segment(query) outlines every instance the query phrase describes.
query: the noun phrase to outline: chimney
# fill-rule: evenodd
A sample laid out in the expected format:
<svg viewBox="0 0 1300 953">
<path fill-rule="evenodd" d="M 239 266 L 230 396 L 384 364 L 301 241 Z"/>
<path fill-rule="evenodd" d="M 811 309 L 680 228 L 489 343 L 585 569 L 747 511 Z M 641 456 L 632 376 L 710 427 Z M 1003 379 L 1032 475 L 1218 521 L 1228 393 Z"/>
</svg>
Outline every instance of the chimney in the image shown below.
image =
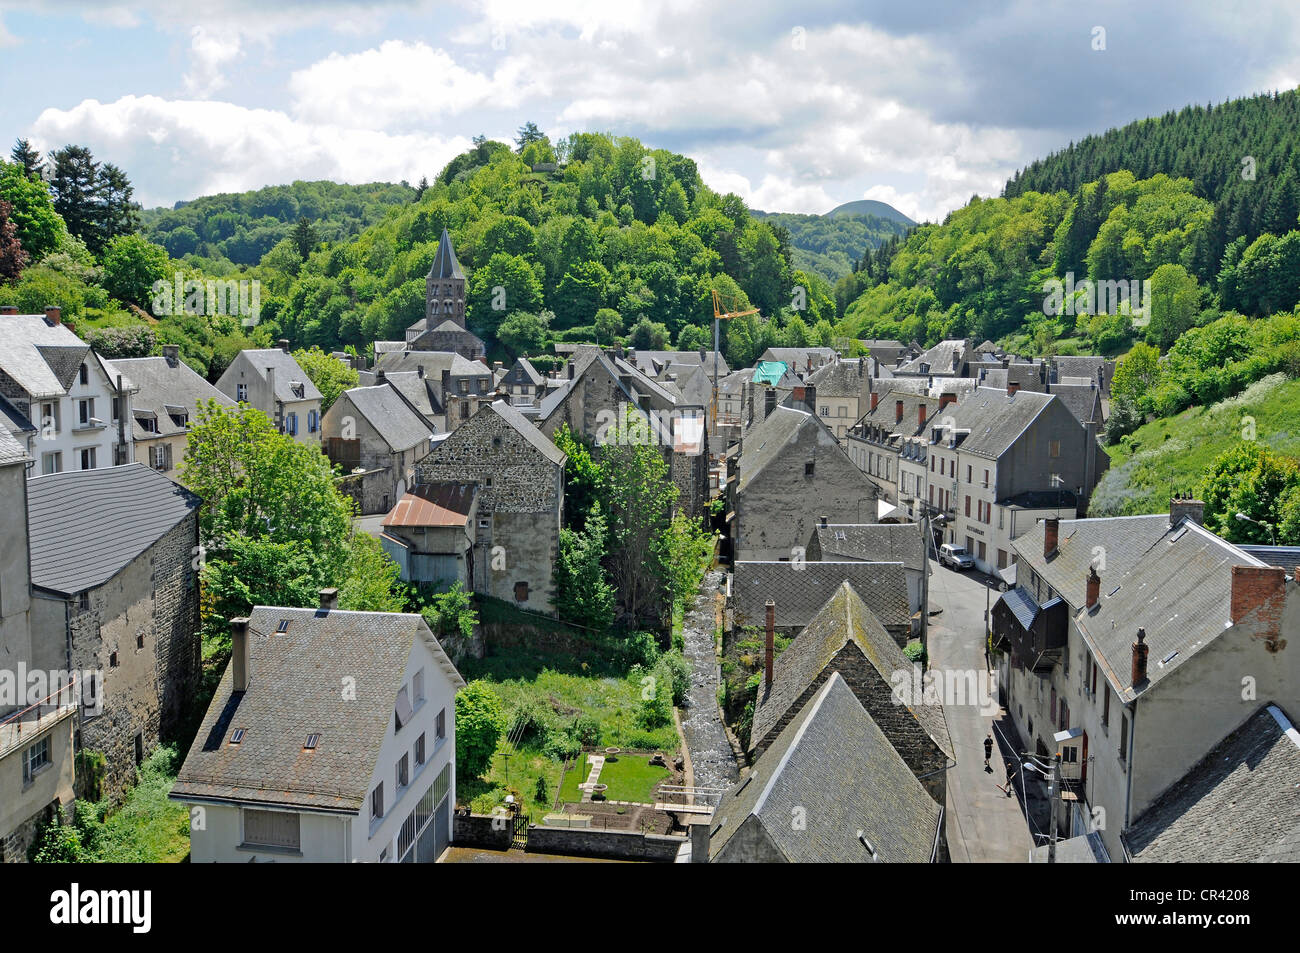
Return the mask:
<svg viewBox="0 0 1300 953">
<path fill-rule="evenodd" d="M 441 373 L 441 383 L 442 395 L 444 406 L 447 398 L 451 395 L 451 373 L 449 369 L 443 369 Z"/>
<path fill-rule="evenodd" d="M 924 429 L 927 419 L 927 408 L 924 402 L 918 404 L 918 429 Z"/>
<path fill-rule="evenodd" d="M 691 863 L 709 863 L 709 854 L 711 818 L 705 817 L 697 817 L 692 819 L 690 826 Z"/>
<path fill-rule="evenodd" d="M 950 404 L 955 403 L 957 398 L 955 393 L 951 392 L 946 392 L 939 395 L 938 411 L 942 412 L 944 408 Z"/>
<path fill-rule="evenodd" d="M 765 392 L 764 419 L 766 419 L 775 409 L 777 405 L 777 394 L 775 389 L 768 387 Z"/>
<path fill-rule="evenodd" d="M 1280 627 L 1282 610 L 1285 603 L 1286 571 L 1279 567 L 1232 566 L 1231 572 L 1230 622 L 1235 625 L 1249 620 L 1259 622 L 1265 628 L 1258 635 L 1271 640 L 1275 638 Z"/>
<path fill-rule="evenodd" d="M 290 343 L 288 339 L 279 339 L 278 344 L 279 348 L 286 354 L 290 354 Z"/>
<path fill-rule="evenodd" d="M 809 413 L 816 414 L 816 394 L 817 390 L 815 385 L 808 384 L 805 388 L 805 403 Z"/>
<path fill-rule="evenodd" d="M 319 590 L 319 601 L 320 609 L 328 611 L 337 608 L 338 596 L 338 589 L 333 587 L 323 588 Z"/>
<path fill-rule="evenodd" d="M 1170 502 L 1170 509 L 1169 524 L 1171 528 L 1181 522 L 1186 516 L 1199 525 L 1203 524 L 1203 517 L 1204 505 L 1203 501 L 1191 498 L 1190 494 L 1185 496 L 1180 494 L 1172 498 Z"/>
<path fill-rule="evenodd" d="M 17 305 L 0 305 L 0 314 L 15 315 L 19 313 Z"/>
<path fill-rule="evenodd" d="M 382 368 L 375 371 L 374 379 L 376 384 L 382 384 L 386 382 L 386 373 Z"/>
<path fill-rule="evenodd" d="M 503 367 L 503 362 L 499 361 L 495 361 L 493 365 L 495 370 L 501 370 Z"/>
<path fill-rule="evenodd" d="M 423 379 L 425 375 L 425 366 L 421 364 L 417 366 L 416 372 L 419 379 Z"/>
<path fill-rule="evenodd" d="M 57 326 L 61 325 L 61 308 L 56 306 L 47 306 L 45 309 L 45 317 L 52 325 Z"/>
<path fill-rule="evenodd" d="M 1007 386 L 1007 396 L 1013 396 L 1020 388 L 1020 383 L 1016 381 L 1008 381 Z"/>
<path fill-rule="evenodd" d="M 1100 578 L 1095 566 L 1091 566 L 1088 575 L 1086 585 L 1086 598 L 1085 605 L 1087 609 L 1091 609 L 1098 604 L 1100 591 Z"/>
<path fill-rule="evenodd" d="M 570 361 L 567 366 L 568 372 L 568 378 L 571 380 L 574 380 L 575 368 L 574 362 Z"/>
<path fill-rule="evenodd" d="M 901 422 L 904 412 L 904 401 L 900 399 L 896 401 L 896 424 Z"/>
<path fill-rule="evenodd" d="M 823 528 L 827 527 L 828 523 L 828 516 L 819 516 L 819 525 Z"/>
<path fill-rule="evenodd" d="M 1147 664 L 1149 647 L 1145 642 L 1145 628 L 1138 628 L 1136 639 L 1132 646 L 1131 685 L 1136 688 L 1147 680 Z"/>
<path fill-rule="evenodd" d="M 870 409 L 873 413 L 877 408 L 879 400 L 879 394 L 873 391 L 871 394 Z"/>
<path fill-rule="evenodd" d="M 232 692 L 246 692 L 250 682 L 249 632 L 249 619 L 244 617 L 229 620 L 232 637 L 232 653 L 231 657 L 232 675 Z"/>
<path fill-rule="evenodd" d="M 766 603 L 766 630 L 765 653 L 765 692 L 770 690 L 773 679 L 775 632 L 775 602 L 769 598 Z"/>
<path fill-rule="evenodd" d="M 1044 520 L 1044 557 L 1050 557 L 1055 553 L 1058 547 L 1059 529 L 1059 518 L 1052 517 Z"/>
<path fill-rule="evenodd" d="M 266 370 L 266 376 L 267 386 L 270 396 L 271 415 L 274 423 L 278 426 L 282 425 L 282 415 L 276 398 L 275 375 L 275 369 L 269 366 Z"/>
<path fill-rule="evenodd" d="M 176 368 L 179 360 L 179 346 L 174 344 L 167 344 L 162 346 L 162 354 L 168 366 L 172 368 Z"/>
<path fill-rule="evenodd" d="M 794 404 L 799 405 L 806 405 L 806 388 L 801 385 L 793 387 L 792 392 L 792 399 Z"/>
</svg>

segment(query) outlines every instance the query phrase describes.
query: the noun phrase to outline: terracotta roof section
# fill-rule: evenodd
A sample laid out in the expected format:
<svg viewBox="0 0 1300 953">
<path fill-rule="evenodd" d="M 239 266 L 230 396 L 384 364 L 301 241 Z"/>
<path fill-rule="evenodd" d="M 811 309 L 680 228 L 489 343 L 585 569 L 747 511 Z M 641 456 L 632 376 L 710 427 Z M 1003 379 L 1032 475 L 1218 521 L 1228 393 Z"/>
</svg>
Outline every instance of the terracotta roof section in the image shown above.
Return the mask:
<svg viewBox="0 0 1300 953">
<path fill-rule="evenodd" d="M 418 486 L 404 495 L 381 524 L 386 527 L 409 527 L 464 526 L 468 520 L 476 493 L 476 485 L 472 483 L 432 483 Z"/>
</svg>

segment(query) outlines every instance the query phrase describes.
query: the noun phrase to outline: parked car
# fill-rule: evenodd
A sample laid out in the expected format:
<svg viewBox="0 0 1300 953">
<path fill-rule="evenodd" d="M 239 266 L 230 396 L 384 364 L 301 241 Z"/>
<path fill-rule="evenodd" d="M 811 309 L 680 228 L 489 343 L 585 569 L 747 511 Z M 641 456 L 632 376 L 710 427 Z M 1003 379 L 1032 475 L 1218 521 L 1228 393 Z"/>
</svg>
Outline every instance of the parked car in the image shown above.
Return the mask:
<svg viewBox="0 0 1300 953">
<path fill-rule="evenodd" d="M 941 546 L 939 550 L 938 559 L 941 565 L 945 565 L 957 571 L 974 568 L 975 562 L 973 558 L 964 547 L 956 544 L 949 543 Z"/>
</svg>

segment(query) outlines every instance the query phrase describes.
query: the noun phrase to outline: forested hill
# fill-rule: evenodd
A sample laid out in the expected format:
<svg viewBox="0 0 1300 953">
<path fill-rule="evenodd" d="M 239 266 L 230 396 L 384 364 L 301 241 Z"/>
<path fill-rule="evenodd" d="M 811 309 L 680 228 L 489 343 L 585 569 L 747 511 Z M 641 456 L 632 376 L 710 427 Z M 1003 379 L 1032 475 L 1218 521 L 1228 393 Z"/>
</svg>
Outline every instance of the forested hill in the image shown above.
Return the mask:
<svg viewBox="0 0 1300 953">
<path fill-rule="evenodd" d="M 1300 150 L 1296 149 L 1300 126 L 1300 91 L 1293 90 L 1282 93 L 1259 95 L 1214 106 L 1191 106 L 1086 138 L 1027 166 L 1007 183 L 1003 195 L 1014 198 L 1030 191 L 1076 193 L 1083 184 L 1096 181 L 1104 175 L 1125 169 L 1141 180 L 1161 173 L 1192 180 L 1196 194 L 1215 203 L 1213 248 L 1220 256 L 1230 239 L 1244 235 L 1250 242 L 1266 231 L 1280 235 L 1296 227 L 1300 208 Z"/>
<path fill-rule="evenodd" d="M 785 213 L 770 213 L 757 210 L 750 211 L 755 218 L 783 228 L 789 233 L 795 267 L 816 273 L 834 283 L 855 269 L 866 251 L 879 247 L 892 236 L 905 234 L 915 223 L 884 203 L 870 202 L 845 204 L 825 215 Z M 861 205 L 880 206 L 879 214 L 852 211 L 850 207 Z M 885 209 L 893 215 L 884 214 Z"/>
<path fill-rule="evenodd" d="M 325 181 L 296 181 L 289 185 L 272 186 L 249 192 L 209 195 L 187 202 L 178 202 L 174 208 L 153 208 L 141 213 L 142 233 L 150 240 L 164 247 L 174 259 L 193 254 L 219 263 L 224 258 L 237 265 L 254 265 L 281 240 L 289 236 L 300 219 L 307 218 L 319 240 L 335 242 L 348 239 L 380 219 L 389 207 L 411 202 L 417 191 L 406 184 L 375 183 L 348 185 Z"/>
</svg>

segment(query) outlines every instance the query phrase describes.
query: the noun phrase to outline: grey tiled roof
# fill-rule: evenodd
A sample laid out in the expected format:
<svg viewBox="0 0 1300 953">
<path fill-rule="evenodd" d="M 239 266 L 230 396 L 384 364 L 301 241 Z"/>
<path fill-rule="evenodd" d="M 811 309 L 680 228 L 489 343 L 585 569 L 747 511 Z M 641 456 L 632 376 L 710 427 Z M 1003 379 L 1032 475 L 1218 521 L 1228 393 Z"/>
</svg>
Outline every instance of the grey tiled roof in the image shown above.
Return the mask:
<svg viewBox="0 0 1300 953">
<path fill-rule="evenodd" d="M 715 811 L 710 842 L 710 857 L 717 860 L 731 839 L 745 824 L 758 824 L 776 858 L 795 863 L 871 862 L 873 858 L 863 839 L 875 850 L 877 862 L 932 862 L 943 812 L 919 782 L 837 672 L 782 732 L 752 768 L 750 776 L 726 794 Z M 794 816 L 801 816 L 807 824 L 791 824 Z"/>
<path fill-rule="evenodd" d="M 745 435 L 738 462 L 738 474 L 737 491 L 742 492 L 768 464 L 777 458 L 785 448 L 797 440 L 799 432 L 806 426 L 817 426 L 815 418 L 805 410 L 779 406 L 764 419 L 754 424 Z"/>
<path fill-rule="evenodd" d="M 952 425 L 956 430 L 969 432 L 960 445 L 962 451 L 996 459 L 1003 455 L 1056 397 L 1023 389 L 1009 396 L 1004 389 L 978 387 L 971 395 L 944 409 L 943 417 L 952 416 Z"/>
<path fill-rule="evenodd" d="M 168 413 L 168 406 L 184 408 L 192 419 L 195 415 L 198 405 L 211 399 L 224 406 L 234 407 L 236 402 L 221 392 L 179 359 L 173 368 L 163 356 L 131 359 L 120 359 L 109 362 L 110 371 L 119 371 L 131 380 L 138 389 L 130 401 L 132 411 L 148 411 L 154 413 L 158 429 L 156 433 L 145 430 L 134 416 L 132 421 L 134 440 L 145 440 L 157 437 L 188 433 L 189 425 L 177 423 Z"/>
<path fill-rule="evenodd" d="M 763 626 L 765 622 L 765 603 L 770 598 L 776 603 L 776 626 L 784 628 L 806 626 L 836 593 L 845 581 L 849 582 L 881 624 L 888 628 L 911 625 L 905 573 L 902 562 L 824 561 L 792 562 L 743 560 L 735 562 L 732 591 L 737 625 Z"/>
<path fill-rule="evenodd" d="M 641 372 L 654 377 L 670 364 L 689 364 L 703 366 L 711 376 L 714 366 L 715 354 L 719 378 L 731 373 L 726 358 L 711 349 L 703 351 L 672 351 L 636 350 L 629 353 L 629 359 Z"/>
<path fill-rule="evenodd" d="M 359 387 L 348 390 L 345 394 L 360 415 L 366 419 L 393 451 L 407 450 L 428 439 L 431 433 L 427 421 L 406 402 L 396 388 L 386 383 L 370 387 Z"/>
<path fill-rule="evenodd" d="M 171 480 L 141 463 L 120 466 L 36 476 L 27 482 L 32 584 L 68 596 L 98 586 L 114 576 L 199 506 L 200 498 Z"/>
<path fill-rule="evenodd" d="M 443 413 L 442 409 L 432 391 L 431 382 L 414 371 L 401 371 L 397 372 L 385 372 L 385 381 L 401 392 L 402 396 L 424 416 L 429 426 L 433 427 L 433 418 Z M 372 384 L 375 375 L 369 375 Z"/>
<path fill-rule="evenodd" d="M 1157 798 L 1124 834 L 1125 844 L 1135 862 L 1300 862 L 1300 737 L 1287 714 L 1275 705 L 1266 705 L 1212 749 L 1197 765 Z"/>
<path fill-rule="evenodd" d="M 15 439 L 7 428 L 0 426 L 0 466 L 7 466 L 26 462 L 31 459 L 22 445 Z"/>
<path fill-rule="evenodd" d="M 1058 371 L 1058 379 L 1067 377 L 1078 378 L 1087 378 L 1097 382 L 1104 395 L 1108 395 L 1116 364 L 1114 360 L 1108 359 L 1095 355 L 1073 355 L 1071 356 L 1058 356 L 1052 359 Z M 1097 374 L 1100 368 L 1101 374 Z"/>
<path fill-rule="evenodd" d="M 428 276 L 437 279 L 464 279 L 465 276 L 457 259 L 448 231 L 444 228 L 440 237 L 438 248 L 432 263 Z"/>
<path fill-rule="evenodd" d="M 796 374 L 805 372 L 810 359 L 815 368 L 818 364 L 833 360 L 837 352 L 833 348 L 821 346 L 812 346 L 808 347 L 770 347 L 758 358 L 763 361 L 785 362 Z"/>
<path fill-rule="evenodd" d="M 257 606 L 249 616 L 250 683 L 247 692 L 234 694 L 231 666 L 227 666 L 173 788 L 172 798 L 220 798 L 356 812 L 363 807 L 410 655 L 417 639 L 424 639 L 458 687 L 464 684 L 419 614 L 285 608 Z M 306 752 L 303 744 L 313 732 L 321 735 L 316 749 Z M 240 745 L 229 744 L 233 730 L 247 729 Z M 345 679 L 355 679 L 355 693 L 340 691 Z M 277 632 L 280 620 L 289 620 L 285 632 Z"/>
<path fill-rule="evenodd" d="M 402 372 L 417 372 L 423 366 L 425 377 L 437 388 L 441 388 L 442 372 L 449 369 L 453 380 L 462 377 L 490 377 L 490 372 L 486 365 L 479 361 L 471 361 L 456 352 L 407 350 L 387 351 L 377 355 L 375 371 L 382 370 L 387 373 Z"/>
<path fill-rule="evenodd" d="M 860 422 L 867 427 L 880 427 L 893 437 L 908 437 L 916 435 L 921 431 L 919 409 L 923 405 L 926 409 L 926 429 L 933 425 L 939 402 L 936 398 L 931 398 L 922 393 L 911 392 L 894 386 L 895 382 L 891 382 L 889 391 L 879 397 L 876 409 L 863 415 Z M 901 400 L 903 405 L 902 418 L 898 417 L 898 404 Z M 954 405 L 950 404 L 945 409 L 945 415 Z"/>
<path fill-rule="evenodd" d="M 1022 628 L 1027 631 L 1031 629 L 1040 609 L 1032 594 L 1024 588 L 1016 587 L 1002 593 L 999 598 L 1000 602 L 1004 603 L 1013 614 Z"/>
<path fill-rule="evenodd" d="M 1168 516 L 1157 514 L 1125 517 L 1060 520 L 1057 551 L 1049 560 L 1043 553 L 1045 527 L 1041 520 L 1014 540 L 1012 545 L 1019 556 L 1019 562 L 1036 571 L 1053 591 L 1063 597 L 1073 610 L 1083 605 L 1086 595 L 1086 580 L 1092 563 L 1104 552 L 1107 571 L 1102 576 L 1103 593 L 1115 587 L 1107 584 L 1108 580 L 1117 580 L 1130 570 L 1150 547 L 1168 532 Z M 1019 573 L 1020 585 L 1028 585 L 1028 575 Z"/>
<path fill-rule="evenodd" d="M 769 690 L 760 686 L 754 709 L 751 737 L 756 743 L 765 738 L 847 643 L 852 641 L 886 682 L 892 684 L 896 672 L 911 673 L 914 667 L 849 582 L 845 581 L 775 661 L 773 683 Z M 953 753 L 942 706 L 921 704 L 907 709 L 930 738 L 951 758 Z"/>
<path fill-rule="evenodd" d="M 1101 392 L 1096 388 L 1088 385 L 1060 384 L 1051 384 L 1048 391 L 1056 395 L 1082 425 L 1092 420 L 1101 423 Z"/>
<path fill-rule="evenodd" d="M 1098 831 L 1084 834 L 1057 841 L 1055 863 L 1104 863 L 1110 861 L 1101 836 Z M 1033 848 L 1031 863 L 1048 863 L 1049 848 L 1046 844 Z"/>
<path fill-rule="evenodd" d="M 953 374 L 960 370 L 963 363 L 967 361 L 967 352 L 971 349 L 969 340 L 952 339 L 943 341 L 924 351 L 920 355 L 898 369 L 899 374 L 922 374 L 922 364 L 928 365 L 928 374 Z"/>
<path fill-rule="evenodd" d="M 240 352 L 252 370 L 265 380 L 267 368 L 274 368 L 276 399 L 283 402 L 291 402 L 321 399 L 321 393 L 291 355 L 278 348 L 266 349 L 247 349 Z M 221 381 L 237 370 L 238 358 L 223 375 Z M 295 383 L 302 385 L 302 394 L 298 393 L 292 388 Z"/>
<path fill-rule="evenodd" d="M 841 560 L 848 559 L 885 562 L 902 562 L 906 569 L 918 571 L 925 570 L 925 545 L 920 525 L 913 523 L 899 524 L 830 524 L 814 529 L 823 559 Z"/>
<path fill-rule="evenodd" d="M 66 325 L 49 325 L 43 315 L 0 315 L 0 368 L 33 397 L 62 396 L 65 392 L 90 349 Z"/>
</svg>

